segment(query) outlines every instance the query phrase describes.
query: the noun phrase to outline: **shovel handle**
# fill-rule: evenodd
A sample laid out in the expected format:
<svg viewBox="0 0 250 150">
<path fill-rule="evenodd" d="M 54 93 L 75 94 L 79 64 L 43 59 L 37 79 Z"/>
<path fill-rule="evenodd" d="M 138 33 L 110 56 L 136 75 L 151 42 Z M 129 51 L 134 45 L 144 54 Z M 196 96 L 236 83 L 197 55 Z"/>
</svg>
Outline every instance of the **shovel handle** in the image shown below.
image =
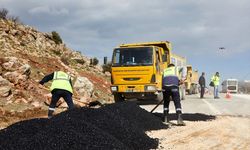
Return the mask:
<svg viewBox="0 0 250 150">
<path fill-rule="evenodd" d="M 163 98 L 150 112 L 152 113 L 164 100 Z"/>
</svg>

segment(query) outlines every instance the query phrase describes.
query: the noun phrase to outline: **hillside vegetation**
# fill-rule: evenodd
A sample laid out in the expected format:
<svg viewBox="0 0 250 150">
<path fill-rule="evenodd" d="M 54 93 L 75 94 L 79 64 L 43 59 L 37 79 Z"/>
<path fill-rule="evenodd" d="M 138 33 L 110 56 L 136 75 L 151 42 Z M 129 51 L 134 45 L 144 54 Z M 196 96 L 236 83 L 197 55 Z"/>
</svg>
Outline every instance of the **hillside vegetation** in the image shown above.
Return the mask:
<svg viewBox="0 0 250 150">
<path fill-rule="evenodd" d="M 91 59 L 83 55 L 78 51 L 74 51 L 66 46 L 58 33 L 55 31 L 48 33 L 43 33 L 38 31 L 34 28 L 9 19 L 0 19 L 0 106 L 0 116 L 4 116 L 8 118 L 0 118 L 0 120 L 9 118 L 17 113 L 19 114 L 36 114 L 31 112 L 34 110 L 44 116 L 47 108 L 44 102 L 49 103 L 50 99 L 49 83 L 42 87 L 38 85 L 38 82 L 47 74 L 51 73 L 56 70 L 63 70 L 69 73 L 73 77 L 74 91 L 74 103 L 81 106 L 87 106 L 89 102 L 97 100 L 106 103 L 111 103 L 112 101 L 111 94 L 109 90 L 110 82 L 110 77 L 108 73 L 104 74 L 101 66 L 97 64 L 91 64 L 90 66 Z M 65 108 L 68 106 L 62 100 L 59 107 Z"/>
</svg>

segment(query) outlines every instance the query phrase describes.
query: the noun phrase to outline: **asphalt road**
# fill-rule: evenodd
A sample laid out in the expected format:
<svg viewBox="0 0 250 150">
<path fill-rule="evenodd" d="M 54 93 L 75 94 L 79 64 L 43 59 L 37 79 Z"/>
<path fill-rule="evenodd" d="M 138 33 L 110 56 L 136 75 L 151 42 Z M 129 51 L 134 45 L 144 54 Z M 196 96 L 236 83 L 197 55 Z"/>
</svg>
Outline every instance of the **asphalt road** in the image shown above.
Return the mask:
<svg viewBox="0 0 250 150">
<path fill-rule="evenodd" d="M 210 115 L 216 115 L 216 116 L 220 115 L 241 116 L 250 116 L 250 95 L 232 94 L 230 94 L 230 98 L 226 98 L 224 93 L 220 93 L 220 99 L 215 99 L 214 100 L 213 95 L 207 94 L 204 99 L 200 99 L 198 94 L 196 95 L 188 95 L 186 96 L 186 100 L 181 101 L 182 105 L 183 113 L 200 113 Z M 149 104 L 151 103 L 146 104 L 143 103 L 139 105 L 148 111 L 152 110 L 155 105 L 156 104 Z M 170 105 L 170 113 L 175 113 L 175 108 L 173 102 L 171 102 Z M 162 113 L 163 111 L 163 106 L 161 105 L 153 112 L 158 113 Z"/>
</svg>

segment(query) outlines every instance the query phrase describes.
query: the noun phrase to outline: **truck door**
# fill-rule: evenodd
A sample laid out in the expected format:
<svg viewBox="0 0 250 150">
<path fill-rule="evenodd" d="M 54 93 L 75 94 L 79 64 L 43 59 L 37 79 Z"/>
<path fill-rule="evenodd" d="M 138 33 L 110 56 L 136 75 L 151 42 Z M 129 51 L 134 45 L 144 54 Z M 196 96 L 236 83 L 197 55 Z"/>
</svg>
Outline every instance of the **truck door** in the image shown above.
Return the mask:
<svg viewBox="0 0 250 150">
<path fill-rule="evenodd" d="M 155 63 L 156 71 L 156 76 L 157 88 L 160 89 L 161 89 L 161 87 L 162 83 L 161 85 L 162 79 L 162 72 L 161 74 L 163 67 L 162 69 L 162 65 L 160 64 L 162 64 L 160 52 L 158 48 L 156 48 L 156 56 L 155 61 L 156 59 Z"/>
</svg>

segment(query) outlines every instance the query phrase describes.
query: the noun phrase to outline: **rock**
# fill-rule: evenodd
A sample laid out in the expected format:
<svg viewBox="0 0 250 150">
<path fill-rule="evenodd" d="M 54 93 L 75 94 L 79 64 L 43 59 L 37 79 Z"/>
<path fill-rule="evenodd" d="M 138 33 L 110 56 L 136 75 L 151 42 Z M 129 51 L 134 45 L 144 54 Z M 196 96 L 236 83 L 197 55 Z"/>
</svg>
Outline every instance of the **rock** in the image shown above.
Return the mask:
<svg viewBox="0 0 250 150">
<path fill-rule="evenodd" d="M 68 106 L 66 102 L 64 101 L 61 103 L 59 103 L 59 107 L 62 108 L 68 108 Z"/>
<path fill-rule="evenodd" d="M 3 71 L 3 69 L 0 65 L 0 75 L 2 75 Z"/>
<path fill-rule="evenodd" d="M 17 25 L 17 30 L 25 32 L 23 31 L 27 31 L 26 30 L 25 26 L 21 25 Z"/>
<path fill-rule="evenodd" d="M 5 60 L 6 62 L 3 63 L 2 66 L 5 70 L 12 71 L 16 69 L 17 69 L 17 68 L 19 65 L 18 59 L 15 57 L 6 57 Z"/>
<path fill-rule="evenodd" d="M 2 76 L 8 80 L 13 83 L 17 83 L 18 82 L 18 78 L 20 74 L 16 72 L 8 72 L 6 73 Z"/>
<path fill-rule="evenodd" d="M 3 78 L 2 77 L 1 75 L 0 78 L 0 97 L 8 97 L 11 93 L 11 85 L 9 81 Z"/>
<path fill-rule="evenodd" d="M 0 108 L 0 115 L 4 116 L 5 115 L 5 111 L 1 106 Z"/>
<path fill-rule="evenodd" d="M 31 105 L 37 108 L 43 106 L 37 101 L 33 102 L 32 101 Z"/>
<path fill-rule="evenodd" d="M 88 80 L 88 78 L 84 77 L 77 77 L 76 81 L 74 85 L 74 88 L 78 94 L 82 97 L 91 97 L 94 89 L 94 87 L 93 83 Z"/>
<path fill-rule="evenodd" d="M 13 30 L 15 29 L 11 30 L 10 31 L 9 33 L 14 36 L 16 36 L 18 34 L 18 30 Z"/>
<path fill-rule="evenodd" d="M 5 58 L 1 57 L 0 58 L 0 65 L 1 65 L 5 62 Z"/>
<path fill-rule="evenodd" d="M 12 66 L 14 65 L 14 62 L 5 62 L 7 63 L 3 63 L 2 65 L 5 70 L 12 70 Z"/>
<path fill-rule="evenodd" d="M 111 73 L 106 71 L 105 70 L 105 75 L 109 77 L 111 76 Z"/>
<path fill-rule="evenodd" d="M 12 72 L 8 72 L 3 75 L 4 79 L 5 78 L 15 85 L 15 87 L 21 89 L 25 89 L 27 90 L 29 86 L 29 82 L 27 82 L 29 77 L 25 75 L 23 75 L 21 74 L 16 71 Z"/>
<path fill-rule="evenodd" d="M 15 100 L 14 103 L 18 103 L 16 104 L 21 103 L 26 103 L 27 105 L 28 101 L 26 99 L 22 98 L 19 98 Z"/>
<path fill-rule="evenodd" d="M 1 86 L 0 89 L 0 97 L 8 97 L 11 93 L 11 87 L 9 86 Z"/>
<path fill-rule="evenodd" d="M 30 65 L 26 64 L 22 66 L 18 69 L 18 72 L 22 74 L 23 75 L 25 75 L 29 77 L 29 76 L 31 73 L 31 69 Z"/>
<path fill-rule="evenodd" d="M 10 82 L 2 77 L 1 75 L 0 78 L 0 86 L 9 86 L 10 84 Z"/>
</svg>

